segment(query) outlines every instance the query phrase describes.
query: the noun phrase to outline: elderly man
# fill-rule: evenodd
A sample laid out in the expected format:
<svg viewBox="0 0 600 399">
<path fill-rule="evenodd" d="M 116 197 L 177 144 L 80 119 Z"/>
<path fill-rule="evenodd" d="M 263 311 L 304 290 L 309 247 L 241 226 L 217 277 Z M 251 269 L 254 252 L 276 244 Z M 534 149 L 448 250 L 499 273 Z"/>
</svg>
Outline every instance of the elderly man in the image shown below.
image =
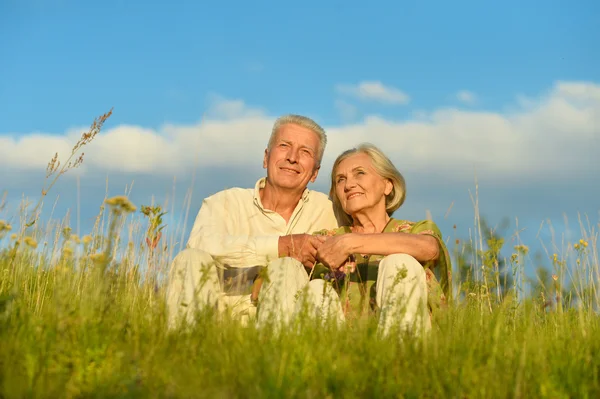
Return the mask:
<svg viewBox="0 0 600 399">
<path fill-rule="evenodd" d="M 252 284 L 261 269 L 266 267 L 268 277 L 260 292 L 258 322 L 264 324 L 269 321 L 288 322 L 298 310 L 301 291 L 307 293 L 304 301 L 321 308 L 335 293 L 330 290 L 323 291 L 323 280 L 309 282 L 307 270 L 315 264 L 317 250 L 323 239 L 310 234 L 314 231 L 335 228 L 337 224 L 330 201 L 326 195 L 306 188 L 308 184 L 316 180 L 327 141 L 325 131 L 311 119 L 296 115 L 285 115 L 275 122 L 263 159 L 266 176 L 258 180 L 253 189 L 232 188 L 217 193 L 204 200 L 193 226 L 186 249 L 177 255 L 172 264 L 167 289 L 167 306 L 170 327 L 175 326 L 181 318 L 193 323 L 195 312 L 205 307 L 222 311 L 228 310 L 245 321 L 256 314 L 256 307 L 251 297 Z M 336 308 L 333 312 L 342 312 Z"/>
</svg>

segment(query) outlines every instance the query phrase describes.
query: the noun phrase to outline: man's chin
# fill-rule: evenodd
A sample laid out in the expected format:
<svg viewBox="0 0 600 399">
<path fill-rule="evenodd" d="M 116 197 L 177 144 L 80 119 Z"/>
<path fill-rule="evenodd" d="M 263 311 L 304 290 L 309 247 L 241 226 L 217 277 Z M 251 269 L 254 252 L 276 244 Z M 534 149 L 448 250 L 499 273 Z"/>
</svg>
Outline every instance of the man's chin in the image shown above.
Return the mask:
<svg viewBox="0 0 600 399">
<path fill-rule="evenodd" d="M 298 179 L 279 179 L 278 181 L 274 182 L 276 186 L 277 186 L 284 189 L 293 190 L 300 190 L 305 188 L 307 184 L 303 182 Z"/>
</svg>

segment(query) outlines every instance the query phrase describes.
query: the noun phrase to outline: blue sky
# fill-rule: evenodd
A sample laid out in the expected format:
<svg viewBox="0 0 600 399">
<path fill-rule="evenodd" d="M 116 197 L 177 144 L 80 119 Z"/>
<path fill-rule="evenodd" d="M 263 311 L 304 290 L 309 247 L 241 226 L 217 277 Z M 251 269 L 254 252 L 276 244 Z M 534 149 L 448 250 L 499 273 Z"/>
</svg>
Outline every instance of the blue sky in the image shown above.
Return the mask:
<svg viewBox="0 0 600 399">
<path fill-rule="evenodd" d="M 301 3 L 225 1 L 221 2 L 141 1 L 1 0 L 0 10 L 0 189 L 9 192 L 9 211 L 14 213 L 21 195 L 39 196 L 44 166 L 56 150 L 64 157 L 76 139 L 78 131 L 113 106 L 114 112 L 98 141 L 86 149 L 86 167 L 80 171 L 86 185 L 81 213 L 89 219 L 97 211 L 108 177 L 111 194 L 122 192 L 126 182 L 137 181 L 132 197 L 141 202 L 166 199 L 176 177 L 181 194 L 190 187 L 193 172 L 197 174 L 191 213 L 197 212 L 201 198 L 223 188 L 236 185 L 251 186 L 262 173 L 260 164 L 270 125 L 278 115 L 290 112 L 308 115 L 324 124 L 331 136 L 322 174 L 314 188 L 327 191 L 328 163 L 342 150 L 367 139 L 383 147 L 407 177 L 410 195 L 400 217 L 422 218 L 428 208 L 449 235 L 453 223 L 461 222 L 466 233 L 474 218 L 469 196 L 477 174 L 482 198 L 482 212 L 497 222 L 504 216 L 518 218 L 534 232 L 546 217 L 560 223 L 563 213 L 587 212 L 595 222 L 598 218 L 600 127 L 600 22 L 598 1 L 410 2 L 305 1 Z M 66 175 L 52 195 L 60 195 L 59 212 L 74 207 L 75 178 Z M 450 217 L 442 219 L 451 206 Z"/>
</svg>

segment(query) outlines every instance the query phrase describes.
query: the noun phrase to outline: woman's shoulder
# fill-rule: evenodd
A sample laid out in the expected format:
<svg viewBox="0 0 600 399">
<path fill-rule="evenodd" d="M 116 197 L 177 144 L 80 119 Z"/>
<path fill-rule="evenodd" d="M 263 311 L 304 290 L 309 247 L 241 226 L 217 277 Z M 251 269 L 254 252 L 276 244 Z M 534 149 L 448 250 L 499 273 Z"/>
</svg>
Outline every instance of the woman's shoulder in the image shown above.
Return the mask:
<svg viewBox="0 0 600 399">
<path fill-rule="evenodd" d="M 441 233 L 437 225 L 431 220 L 425 220 L 415 221 L 396 219 L 392 218 L 389 222 L 384 231 L 387 232 L 399 232 L 417 234 L 426 234 L 437 235 L 441 236 Z"/>
</svg>

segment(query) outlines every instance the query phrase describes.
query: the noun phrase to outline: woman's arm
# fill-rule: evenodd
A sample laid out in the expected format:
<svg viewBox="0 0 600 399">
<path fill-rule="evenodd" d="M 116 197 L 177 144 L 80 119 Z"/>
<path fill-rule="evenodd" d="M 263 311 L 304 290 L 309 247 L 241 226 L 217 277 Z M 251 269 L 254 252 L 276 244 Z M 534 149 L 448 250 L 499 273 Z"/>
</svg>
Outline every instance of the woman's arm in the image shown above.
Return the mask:
<svg viewBox="0 0 600 399">
<path fill-rule="evenodd" d="M 439 256 L 439 247 L 437 239 L 429 235 L 398 232 L 388 233 L 380 233 L 368 234 L 354 233 L 348 234 L 349 244 L 352 253 L 386 255 L 398 253 L 403 253 L 411 256 L 421 262 L 436 261 Z"/>
<path fill-rule="evenodd" d="M 407 254 L 422 262 L 435 261 L 439 256 L 439 248 L 437 240 L 432 236 L 424 234 L 415 234 L 399 232 L 373 233 L 372 234 L 350 233 L 331 237 L 321 244 L 317 253 L 317 259 L 330 268 L 336 269 L 345 264 L 351 254 L 386 255 L 397 253 L 402 253 Z"/>
</svg>

